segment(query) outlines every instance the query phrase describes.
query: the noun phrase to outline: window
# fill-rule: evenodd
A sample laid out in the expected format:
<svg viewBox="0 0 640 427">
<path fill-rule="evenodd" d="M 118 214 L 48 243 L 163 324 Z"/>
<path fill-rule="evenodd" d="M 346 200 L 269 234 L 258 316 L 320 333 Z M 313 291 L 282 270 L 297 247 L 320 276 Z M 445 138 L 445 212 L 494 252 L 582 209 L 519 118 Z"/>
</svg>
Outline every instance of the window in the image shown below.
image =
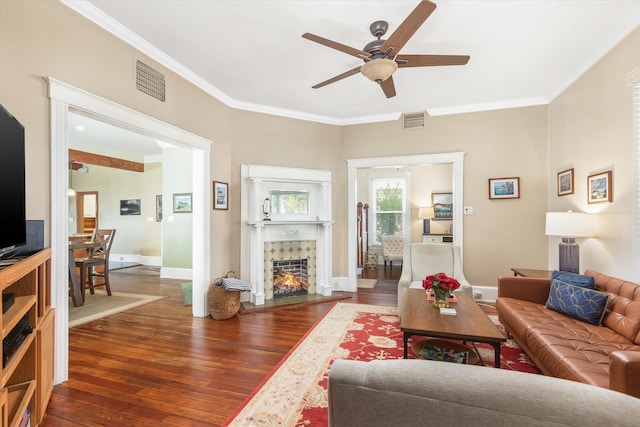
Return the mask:
<svg viewBox="0 0 640 427">
<path fill-rule="evenodd" d="M 372 210 L 371 227 L 372 234 L 370 237 L 372 244 L 377 245 L 381 244 L 381 235 L 404 235 L 408 221 L 407 217 L 408 211 L 406 207 L 407 181 L 407 176 L 400 176 L 374 177 L 370 178 L 370 185 Z"/>
</svg>

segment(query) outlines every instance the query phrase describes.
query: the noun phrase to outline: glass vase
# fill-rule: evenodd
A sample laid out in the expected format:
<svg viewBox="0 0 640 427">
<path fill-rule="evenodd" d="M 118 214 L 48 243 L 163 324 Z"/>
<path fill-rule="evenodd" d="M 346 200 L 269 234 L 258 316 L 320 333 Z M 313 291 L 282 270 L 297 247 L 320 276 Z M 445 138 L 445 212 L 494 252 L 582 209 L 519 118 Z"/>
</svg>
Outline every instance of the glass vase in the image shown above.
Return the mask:
<svg viewBox="0 0 640 427">
<path fill-rule="evenodd" d="M 433 306 L 436 308 L 449 308 L 450 306 L 449 302 L 447 300 L 448 294 L 449 296 L 449 292 L 444 290 L 440 289 L 434 287 L 433 290 L 435 297 L 433 302 Z"/>
</svg>

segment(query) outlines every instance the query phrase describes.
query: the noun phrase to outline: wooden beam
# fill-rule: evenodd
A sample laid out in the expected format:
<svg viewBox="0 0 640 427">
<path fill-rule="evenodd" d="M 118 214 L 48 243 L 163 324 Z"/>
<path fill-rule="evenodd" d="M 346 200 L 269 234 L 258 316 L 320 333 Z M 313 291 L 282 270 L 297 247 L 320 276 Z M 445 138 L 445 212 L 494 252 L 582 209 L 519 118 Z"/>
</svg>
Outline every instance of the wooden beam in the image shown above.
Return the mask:
<svg viewBox="0 0 640 427">
<path fill-rule="evenodd" d="M 142 163 L 116 158 L 81 151 L 69 149 L 69 161 L 71 162 L 86 163 L 101 166 L 114 168 L 138 172 L 144 172 L 144 164 Z"/>
</svg>

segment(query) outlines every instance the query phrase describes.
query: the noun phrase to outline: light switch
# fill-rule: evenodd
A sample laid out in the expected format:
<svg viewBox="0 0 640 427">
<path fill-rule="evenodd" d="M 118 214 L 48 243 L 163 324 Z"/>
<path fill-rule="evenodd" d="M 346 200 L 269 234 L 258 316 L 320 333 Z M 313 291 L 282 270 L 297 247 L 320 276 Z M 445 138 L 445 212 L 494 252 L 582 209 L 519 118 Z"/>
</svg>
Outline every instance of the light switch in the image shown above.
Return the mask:
<svg viewBox="0 0 640 427">
<path fill-rule="evenodd" d="M 473 207 L 471 206 L 464 206 L 463 211 L 463 212 L 465 215 L 469 215 L 473 214 Z"/>
</svg>

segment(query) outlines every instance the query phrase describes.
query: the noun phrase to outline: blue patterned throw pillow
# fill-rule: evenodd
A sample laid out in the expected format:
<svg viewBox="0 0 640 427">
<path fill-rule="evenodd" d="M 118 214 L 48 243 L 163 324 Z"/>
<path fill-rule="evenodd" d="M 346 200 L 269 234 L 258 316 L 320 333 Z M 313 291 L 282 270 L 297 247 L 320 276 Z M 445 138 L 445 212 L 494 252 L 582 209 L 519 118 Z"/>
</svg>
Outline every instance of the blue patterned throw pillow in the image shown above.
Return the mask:
<svg viewBox="0 0 640 427">
<path fill-rule="evenodd" d="M 609 294 L 573 285 L 557 280 L 552 280 L 549 296 L 545 306 L 547 308 L 568 316 L 594 325 L 600 325 L 605 313 L 609 298 Z"/>
<path fill-rule="evenodd" d="M 551 277 L 551 281 L 555 280 L 559 280 L 565 283 L 590 289 L 595 289 L 595 284 L 594 277 L 589 275 L 582 275 L 575 273 L 563 271 L 553 270 Z"/>
</svg>

